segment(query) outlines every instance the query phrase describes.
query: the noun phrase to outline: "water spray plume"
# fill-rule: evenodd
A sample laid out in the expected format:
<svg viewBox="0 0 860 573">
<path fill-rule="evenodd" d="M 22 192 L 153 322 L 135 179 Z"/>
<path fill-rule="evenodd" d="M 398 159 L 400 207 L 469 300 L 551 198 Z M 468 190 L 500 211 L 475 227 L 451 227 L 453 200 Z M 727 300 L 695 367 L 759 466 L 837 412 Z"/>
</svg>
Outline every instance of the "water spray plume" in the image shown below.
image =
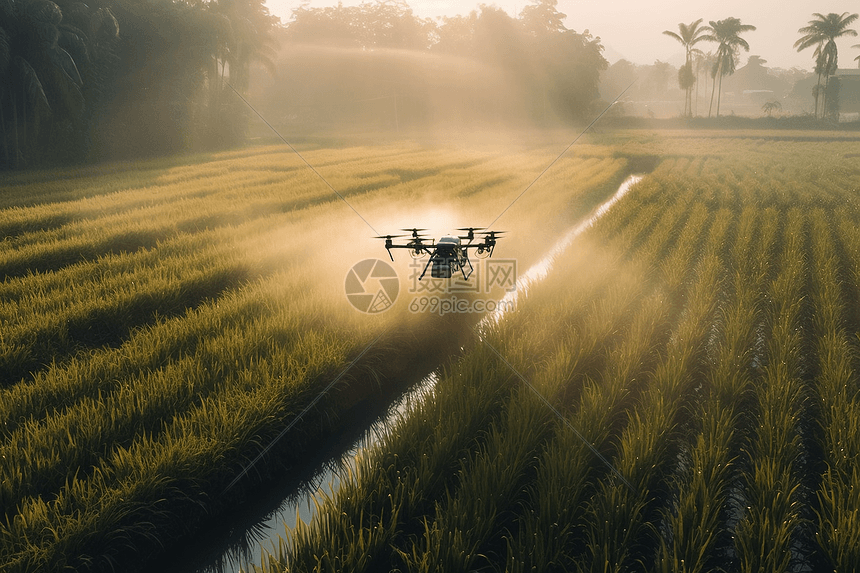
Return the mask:
<svg viewBox="0 0 860 573">
<path fill-rule="evenodd" d="M 381 334 L 364 348 L 354 360 L 344 368 L 338 376 L 316 396 L 308 406 L 269 443 L 233 480 L 225 489 L 225 493 L 234 487 L 263 456 L 285 435 L 295 426 L 298 422 L 349 370 L 382 336 Z M 604 464 L 635 494 L 635 489 L 605 457 L 577 431 L 545 397 L 533 386 L 493 347 L 473 328 L 479 339 L 503 361 L 538 397 L 594 454 Z M 574 140 L 569 143 L 561 153 L 541 171 L 523 191 L 486 227 L 460 228 L 456 230 L 467 230 L 470 234 L 491 227 L 551 168 L 576 144 L 579 140 L 634 84 L 635 79 L 609 104 L 591 122 Z M 381 235 L 293 146 L 229 83 L 231 89 L 326 185 L 333 192 L 373 231 L 377 238 L 384 238 L 389 242 L 395 235 Z M 418 237 L 418 233 L 428 229 L 402 228 L 403 231 L 411 232 L 413 236 Z M 604 213 L 605 209 L 594 216 L 598 217 Z M 494 234 L 500 234 L 505 231 L 495 231 Z"/>
</svg>

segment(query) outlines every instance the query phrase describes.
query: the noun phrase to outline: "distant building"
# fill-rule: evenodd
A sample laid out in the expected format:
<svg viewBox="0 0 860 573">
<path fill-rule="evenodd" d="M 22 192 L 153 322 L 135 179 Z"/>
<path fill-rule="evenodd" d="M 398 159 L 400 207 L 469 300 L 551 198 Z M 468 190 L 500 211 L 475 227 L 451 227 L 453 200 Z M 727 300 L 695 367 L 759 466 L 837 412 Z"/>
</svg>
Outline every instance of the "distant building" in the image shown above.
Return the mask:
<svg viewBox="0 0 860 573">
<path fill-rule="evenodd" d="M 764 65 L 767 61 L 756 55 L 752 55 L 745 66 L 738 68 L 734 74 L 726 76 L 721 84 L 725 98 L 723 109 L 732 110 L 740 115 L 757 116 L 762 114 L 762 105 L 769 101 L 782 101 L 792 86 L 784 77 L 780 77 Z"/>
<path fill-rule="evenodd" d="M 838 69 L 833 77 L 838 78 L 840 85 L 839 93 L 840 111 L 840 115 L 845 119 L 845 114 L 853 114 L 856 120 L 856 114 L 860 113 L 860 69 Z"/>
<path fill-rule="evenodd" d="M 776 76 L 764 65 L 767 61 L 753 54 L 749 59 L 747 65 L 737 69 L 735 73 L 723 79 L 723 88 L 725 92 L 731 91 L 743 98 L 744 101 L 760 106 L 764 102 L 776 99 L 780 100 L 791 87 L 785 79 Z"/>
</svg>

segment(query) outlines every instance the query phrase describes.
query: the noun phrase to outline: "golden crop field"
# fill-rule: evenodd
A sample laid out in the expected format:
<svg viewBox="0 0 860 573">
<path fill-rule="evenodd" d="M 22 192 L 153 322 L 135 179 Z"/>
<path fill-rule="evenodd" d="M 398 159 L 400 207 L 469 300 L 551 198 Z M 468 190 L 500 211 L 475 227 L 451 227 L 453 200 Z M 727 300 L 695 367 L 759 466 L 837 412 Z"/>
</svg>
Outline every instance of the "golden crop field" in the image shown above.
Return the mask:
<svg viewBox="0 0 860 573">
<path fill-rule="evenodd" d="M 301 152 L 325 182 L 284 146 L 262 146 L 233 152 L 12 175 L 0 189 L 0 504 L 0 569 L 7 572 L 146 569 L 146 559 L 193 535 L 203 521 L 243 503 L 259 483 L 299 465 L 320 437 L 338 432 L 345 413 L 416 376 L 415 368 L 434 368 L 455 351 L 477 317 L 409 312 L 407 252 L 396 256 L 402 294 L 388 312 L 372 315 L 357 312 L 344 295 L 344 280 L 351 266 L 366 258 L 386 259 L 382 241 L 370 237 L 420 225 L 438 234 L 457 227 L 484 226 L 514 203 L 497 225 L 509 232 L 503 256 L 528 266 L 547 249 L 556 236 L 612 193 L 629 170 L 629 158 L 606 145 L 584 145 L 564 157 L 518 202 L 513 202 L 563 150 L 555 142 L 477 149 L 399 142 L 374 146 L 303 147 Z"/>
<path fill-rule="evenodd" d="M 286 531 L 279 550 L 262 561 L 262 571 L 752 571 L 854 570 L 860 558 L 860 522 L 857 518 L 860 465 L 860 360 L 860 173 L 858 140 L 801 134 L 745 134 L 619 133 L 604 140 L 627 152 L 660 156 L 656 168 L 561 256 L 549 276 L 499 322 L 481 326 L 480 339 L 460 361 L 445 370 L 433 392 L 401 418 L 380 443 L 361 454 L 336 493 L 323 499 L 313 520 Z"/>
<path fill-rule="evenodd" d="M 504 147 L 398 142 L 368 146 L 304 144 L 300 152 L 322 177 L 282 146 L 262 146 L 218 154 L 14 175 L 2 187 L 0 271 L 0 562 L 4 571 L 141 570 L 194 536 L 201 526 L 254 498 L 257 486 L 300 467 L 322 437 L 339 434 L 348 415 L 440 366 L 439 383 L 360 458 L 311 521 L 286 532 L 279 548 L 258 566 L 265 571 L 367 570 L 726 571 L 852 570 L 859 557 L 858 507 L 860 298 L 860 142 L 835 133 L 632 131 L 591 135 L 553 163 L 568 142 L 548 139 Z M 377 236 L 419 225 L 437 236 L 455 227 L 490 225 L 508 232 L 493 256 L 515 261 L 522 272 L 637 170 L 645 177 L 554 260 L 553 270 L 497 322 L 478 324 L 479 314 L 415 312 L 408 252 L 394 252 L 401 294 L 387 312 L 367 315 L 350 306 L 343 282 L 354 263 L 388 256 Z"/>
</svg>

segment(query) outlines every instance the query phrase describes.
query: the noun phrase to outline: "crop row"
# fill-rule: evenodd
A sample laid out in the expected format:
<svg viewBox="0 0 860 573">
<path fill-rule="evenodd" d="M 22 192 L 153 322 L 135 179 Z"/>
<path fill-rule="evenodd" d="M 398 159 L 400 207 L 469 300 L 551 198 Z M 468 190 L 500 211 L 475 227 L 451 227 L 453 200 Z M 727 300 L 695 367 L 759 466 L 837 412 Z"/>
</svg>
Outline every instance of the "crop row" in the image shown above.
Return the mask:
<svg viewBox="0 0 860 573">
<path fill-rule="evenodd" d="M 299 463 L 315 440 L 334 430 L 343 411 L 410 376 L 416 363 L 445 355 L 472 318 L 411 315 L 407 310 L 409 296 L 381 316 L 363 316 L 349 306 L 342 288 L 349 266 L 367 257 L 383 258 L 381 243 L 361 239 L 375 233 L 307 170 L 284 169 L 285 156 L 265 148 L 257 153 L 234 153 L 145 173 L 143 181 L 123 169 L 101 181 L 93 174 L 54 185 L 54 196 L 41 191 L 40 204 L 29 206 L 26 196 L 45 182 L 18 183 L 22 207 L 4 211 L 0 221 L 15 232 L 5 242 L 0 321 L 0 414 L 0 568 L 9 572 L 141 567 L 140 559 L 193 532 L 205 516 L 239 503 L 252 492 L 249 485 Z M 350 204 L 383 232 L 421 222 L 414 219 L 430 208 L 443 211 L 446 227 L 487 224 L 487 213 L 500 213 L 547 163 L 546 151 L 523 152 L 514 163 L 487 153 L 470 155 L 407 146 L 311 154 L 338 189 L 365 189 L 348 195 Z M 508 252 L 529 264 L 528 249 L 545 248 L 551 230 L 569 223 L 580 203 L 594 202 L 623 176 L 623 158 L 570 157 L 559 163 L 565 179 L 547 178 L 547 186 L 530 197 L 541 202 L 504 224 L 507 230 L 532 239 Z M 157 234 L 157 241 L 142 248 L 117 249 L 114 243 L 133 227 Z M 198 229 L 184 224 L 200 215 L 214 222 Z M 269 208 L 296 196 L 302 200 L 288 210 Z M 459 192 L 470 194 L 466 209 L 454 202 Z M 274 442 L 277 446 L 257 464 L 254 460 Z M 318 402 L 312 400 L 334 383 L 334 389 Z M 582 166 L 582 178 L 568 175 Z"/>
<path fill-rule="evenodd" d="M 860 287 L 859 171 L 830 157 L 831 145 L 756 141 L 739 151 L 712 142 L 703 156 L 669 158 L 555 262 L 555 272 L 523 298 L 516 312 L 484 330 L 470 353 L 444 373 L 434 391 L 391 429 L 387 439 L 364 453 L 337 493 L 320 501 L 314 520 L 287 531 L 278 553 L 263 559 L 264 571 L 378 570 L 646 571 L 788 571 L 826 567 L 846 571 L 855 566 L 860 527 L 856 514 L 858 479 L 858 320 L 849 307 Z M 815 161 L 835 166 L 825 183 Z"/>
</svg>

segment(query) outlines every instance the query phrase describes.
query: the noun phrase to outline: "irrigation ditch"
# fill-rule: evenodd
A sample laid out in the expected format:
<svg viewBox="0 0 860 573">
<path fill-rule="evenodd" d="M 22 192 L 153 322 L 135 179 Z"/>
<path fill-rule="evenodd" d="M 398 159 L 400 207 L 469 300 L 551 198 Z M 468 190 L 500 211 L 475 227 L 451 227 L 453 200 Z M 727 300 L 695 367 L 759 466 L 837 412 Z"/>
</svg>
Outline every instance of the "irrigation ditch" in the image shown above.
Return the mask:
<svg viewBox="0 0 860 573">
<path fill-rule="evenodd" d="M 299 518 L 306 523 L 314 516 L 317 501 L 321 495 L 331 495 L 337 490 L 341 475 L 354 467 L 354 460 L 361 450 L 371 447 L 381 439 L 399 416 L 406 414 L 417 401 L 434 387 L 439 369 L 477 342 L 470 328 L 463 328 L 462 316 L 455 336 L 450 336 L 446 343 L 434 345 L 432 351 L 425 354 L 418 351 L 406 359 L 411 363 L 406 376 L 391 376 L 398 369 L 390 365 L 382 375 L 384 382 L 375 381 L 375 389 L 360 399 L 353 399 L 348 392 L 345 398 L 352 404 L 328 431 L 313 438 L 314 442 L 301 462 L 289 465 L 289 470 L 276 475 L 258 476 L 259 485 L 238 504 L 199 527 L 193 537 L 180 540 L 146 567 L 170 573 L 232 573 L 250 569 L 251 564 L 259 564 L 266 550 L 276 551 L 285 527 L 293 527 Z M 501 300 L 514 303 L 519 294 L 548 275 L 556 257 L 616 203 L 643 177 L 639 174 L 629 174 L 611 196 L 597 198 L 581 212 L 588 214 L 572 227 L 536 262 L 517 277 L 517 287 Z M 468 316 L 469 326 L 474 327 L 479 321 L 498 320 L 509 306 L 499 303 L 496 313 Z M 656 165 L 652 162 L 644 171 L 650 171 Z M 634 169 L 643 165 L 631 164 Z"/>
</svg>

